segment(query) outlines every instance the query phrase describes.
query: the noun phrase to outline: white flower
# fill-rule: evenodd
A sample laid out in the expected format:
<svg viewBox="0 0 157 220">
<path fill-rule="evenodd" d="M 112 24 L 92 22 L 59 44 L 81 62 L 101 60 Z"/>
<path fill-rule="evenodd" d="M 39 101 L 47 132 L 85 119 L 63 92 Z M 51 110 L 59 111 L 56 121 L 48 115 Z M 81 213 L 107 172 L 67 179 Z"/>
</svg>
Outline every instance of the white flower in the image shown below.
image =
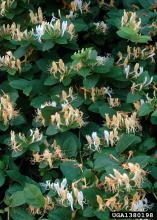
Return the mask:
<svg viewBox="0 0 157 220">
<path fill-rule="evenodd" d="M 40 25 L 36 26 L 34 37 L 35 36 L 39 42 L 41 42 L 41 38 L 44 34 L 44 25 Z"/>
<path fill-rule="evenodd" d="M 140 99 L 140 103 L 142 106 L 145 102 L 144 99 Z"/>
<path fill-rule="evenodd" d="M 83 5 L 82 0 L 74 0 L 75 5 L 76 4 L 82 14 L 82 3 Z"/>
<path fill-rule="evenodd" d="M 57 192 L 57 193 L 60 197 L 60 189 L 59 182 L 55 183 L 54 184 L 54 188 Z"/>
<path fill-rule="evenodd" d="M 82 207 L 83 210 L 84 197 L 82 191 L 79 191 L 77 197 L 78 204 Z"/>
<path fill-rule="evenodd" d="M 54 101 L 50 102 L 51 101 L 47 102 L 41 105 L 40 108 L 42 109 L 48 106 L 56 107 L 57 105 L 58 104 Z"/>
<path fill-rule="evenodd" d="M 73 205 L 74 201 L 72 194 L 73 193 L 68 191 L 67 194 L 67 199 L 70 205 L 72 211 L 74 211 Z"/>
<path fill-rule="evenodd" d="M 54 189 L 53 188 L 53 183 L 50 182 L 50 180 L 47 180 L 46 183 L 42 183 L 41 181 L 40 186 L 44 188 L 44 190 Z"/>
<path fill-rule="evenodd" d="M 64 178 L 61 183 L 61 189 L 65 190 L 63 189 L 65 188 L 67 184 L 67 180 L 68 179 Z"/>
<path fill-rule="evenodd" d="M 98 56 L 96 57 L 97 65 L 102 65 L 106 63 L 109 58 L 108 56 Z"/>
<path fill-rule="evenodd" d="M 57 20 L 57 19 L 54 15 L 54 13 L 52 13 L 52 17 L 50 23 L 51 23 Z"/>
<path fill-rule="evenodd" d="M 140 67 L 139 75 L 137 76 L 140 76 L 143 72 L 143 67 Z"/>
<path fill-rule="evenodd" d="M 145 197 L 145 199 L 140 200 L 133 204 L 133 208 L 132 206 L 133 211 L 147 211 L 147 210 L 152 208 L 153 204 L 150 204 L 149 206 L 148 201 Z"/>
<path fill-rule="evenodd" d="M 92 137 L 94 141 L 97 137 L 97 132 L 92 132 Z"/>
<path fill-rule="evenodd" d="M 124 72 L 126 76 L 126 78 L 128 78 L 130 70 L 130 65 L 128 65 L 124 68 Z"/>
<path fill-rule="evenodd" d="M 68 26 L 67 21 L 63 21 L 62 24 L 62 28 L 61 26 L 62 30 L 62 37 L 64 35 L 65 31 L 66 31 Z"/>
<path fill-rule="evenodd" d="M 110 135 L 108 131 L 106 130 L 104 130 L 104 136 L 107 143 L 108 146 L 109 144 L 109 137 Z"/>
</svg>

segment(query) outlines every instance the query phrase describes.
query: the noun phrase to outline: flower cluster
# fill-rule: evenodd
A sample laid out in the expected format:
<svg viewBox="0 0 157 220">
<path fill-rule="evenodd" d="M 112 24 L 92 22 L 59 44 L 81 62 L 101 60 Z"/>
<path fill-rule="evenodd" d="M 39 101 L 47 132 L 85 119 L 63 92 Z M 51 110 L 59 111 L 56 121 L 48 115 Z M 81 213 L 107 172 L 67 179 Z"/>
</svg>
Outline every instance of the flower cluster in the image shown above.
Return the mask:
<svg viewBox="0 0 157 220">
<path fill-rule="evenodd" d="M 39 7 L 37 11 L 37 13 L 34 13 L 31 9 L 29 15 L 30 15 L 31 23 L 34 24 L 41 24 L 43 21 L 44 20 L 43 15 L 42 9 Z"/>
<path fill-rule="evenodd" d="M 39 152 L 37 152 L 32 154 L 33 158 L 31 159 L 31 163 L 33 164 L 42 162 L 42 161 L 47 163 L 50 168 L 52 168 L 55 161 L 58 160 L 62 160 L 64 157 L 62 151 L 60 147 L 56 142 L 55 140 L 51 146 L 50 144 L 50 148 L 47 147 L 43 152 L 41 155 Z"/>
<path fill-rule="evenodd" d="M 114 169 L 113 168 L 114 175 L 110 174 L 109 176 L 111 177 L 106 176 L 105 178 L 104 187 L 105 185 L 105 190 L 111 192 L 115 192 L 121 189 L 121 188 L 125 188 L 126 191 L 130 192 L 132 188 L 132 187 L 136 187 L 141 188 L 142 186 L 143 179 L 146 174 L 146 171 L 145 171 L 141 168 L 139 164 L 127 163 L 129 164 L 124 164 L 124 168 L 130 169 L 129 170 L 129 176 L 125 173 L 121 174 L 118 170 Z M 133 177 L 131 179 L 130 175 L 131 177 L 133 173 Z"/>
<path fill-rule="evenodd" d="M 138 83 L 136 84 L 134 81 L 130 89 L 133 94 L 135 91 L 140 91 L 146 88 L 148 88 L 148 86 L 150 86 L 152 84 L 153 80 L 153 76 L 150 78 L 146 76 L 145 77 L 143 81 L 144 82 Z"/>
<path fill-rule="evenodd" d="M 111 101 L 115 102 L 114 101 L 110 99 L 111 98 L 112 90 L 112 89 L 108 87 L 104 87 L 98 88 L 99 87 L 94 87 L 90 89 L 87 89 L 83 87 L 81 87 L 80 90 L 83 94 L 85 99 L 89 98 L 91 100 L 94 102 L 100 97 L 102 97 L 109 96 L 109 103 L 113 102 Z"/>
<path fill-rule="evenodd" d="M 142 128 L 139 122 L 139 119 L 137 117 L 137 112 L 133 112 L 132 114 L 128 114 L 123 112 L 117 112 L 117 114 L 112 116 L 112 118 L 110 118 L 108 114 L 105 114 L 106 124 L 106 125 L 108 128 L 112 128 L 117 130 L 126 129 L 126 132 L 129 133 L 135 133 L 136 131 L 140 131 Z"/>
<path fill-rule="evenodd" d="M 130 47 L 128 44 L 127 49 L 127 55 L 123 57 L 123 55 L 119 50 L 118 55 L 118 61 L 116 63 L 119 65 L 124 65 L 124 66 L 128 65 L 128 64 L 130 60 L 143 59 L 141 60 L 151 59 L 152 62 L 155 62 L 154 55 L 155 57 L 156 48 L 156 44 L 155 46 L 153 45 L 146 45 L 143 50 L 139 47 Z M 119 63 L 122 61 L 122 64 Z"/>
<path fill-rule="evenodd" d="M 9 122 L 10 121 L 16 117 L 18 116 L 18 112 L 19 111 L 15 110 L 14 105 L 11 101 L 11 100 L 8 94 L 2 94 L 4 95 L 0 96 L 0 121 L 1 121 L 5 124 L 3 125 L 7 125 Z"/>
<path fill-rule="evenodd" d="M 11 7 L 14 2 L 14 0 L 2 0 L 0 4 L 0 14 L 1 16 L 5 16 L 5 14 Z"/>
<path fill-rule="evenodd" d="M 95 26 L 97 31 L 99 31 L 103 33 L 104 35 L 108 29 L 107 25 L 102 21 L 100 22 L 94 23 Z"/>
<path fill-rule="evenodd" d="M 20 59 L 16 59 L 13 55 L 11 51 L 7 51 L 6 53 L 7 54 L 1 57 L 0 58 L 0 68 L 2 67 L 10 69 L 15 69 L 19 72 L 21 72 L 21 63 Z"/>
<path fill-rule="evenodd" d="M 109 146 L 109 145 L 114 146 L 117 142 L 119 140 L 118 131 L 115 129 L 111 130 L 113 131 L 104 130 L 104 135 L 101 139 L 98 135 L 97 132 L 93 132 L 91 136 L 90 135 L 86 135 L 86 139 L 88 143 L 89 149 L 93 150 L 94 151 L 99 151 L 101 146 L 105 145 L 105 144 Z"/>
<path fill-rule="evenodd" d="M 64 80 L 64 78 L 70 74 L 70 70 L 66 67 L 62 59 L 58 59 L 60 60 L 57 62 L 53 61 L 50 68 L 49 69 L 50 73 L 56 78 L 57 78 L 57 73 L 59 73 L 59 76 L 60 82 Z"/>
<path fill-rule="evenodd" d="M 58 129 L 61 129 L 61 126 L 72 127 L 80 127 L 84 126 L 83 116 L 83 112 L 81 112 L 78 108 L 74 109 L 70 104 L 66 103 L 67 104 L 62 104 L 62 108 L 61 112 L 57 112 L 53 115 L 51 115 L 51 123 L 57 126 Z"/>
<path fill-rule="evenodd" d="M 59 204 L 65 206 L 70 206 L 72 211 L 74 211 L 74 204 L 78 203 L 81 207 L 83 210 L 84 206 L 84 202 L 85 204 L 83 192 L 77 188 L 77 184 L 80 180 L 73 182 L 71 187 L 72 189 L 72 191 L 69 191 L 68 188 L 67 180 L 65 177 L 62 181 L 62 182 L 57 181 L 55 182 L 54 183 L 49 180 L 46 181 L 46 183 L 40 183 L 41 187 L 45 190 L 52 190 L 56 192 L 59 197 Z"/>
<path fill-rule="evenodd" d="M 128 27 L 132 27 L 135 31 L 139 32 L 141 28 L 141 19 L 137 17 L 136 12 L 126 12 L 124 9 L 124 13 L 121 20 L 121 26 L 124 27 L 122 26 Z"/>
<path fill-rule="evenodd" d="M 71 2 L 70 9 L 73 13 L 78 11 L 78 9 L 81 13 L 85 12 L 84 13 L 90 12 L 89 11 L 90 0 L 87 4 L 87 2 L 82 2 L 82 0 L 75 0 Z"/>
<path fill-rule="evenodd" d="M 2 37 L 10 35 L 12 39 L 19 41 L 24 40 L 28 40 L 32 38 L 33 34 L 32 30 L 31 32 L 30 30 L 29 33 L 27 29 L 23 31 L 21 31 L 21 28 L 19 24 L 13 23 L 11 25 L 9 24 L 5 25 L 5 23 L 0 29 L 0 35 L 1 39 Z"/>
<path fill-rule="evenodd" d="M 29 213 L 31 213 L 33 215 L 42 215 L 49 212 L 50 211 L 54 209 L 54 203 L 50 196 L 46 195 L 48 196 L 44 197 L 44 207 L 42 208 L 36 208 L 30 205 L 29 205 L 28 209 Z"/>
<path fill-rule="evenodd" d="M 115 194 L 110 197 L 105 199 L 105 200 L 99 195 L 97 195 L 97 201 L 99 208 L 100 212 L 108 208 L 112 211 L 117 211 L 123 209 L 123 208 L 129 211 L 143 211 L 147 209 L 141 210 L 143 208 L 148 208 L 147 198 L 146 200 L 144 190 L 140 189 L 142 188 L 143 181 L 146 175 L 146 171 L 143 170 L 137 162 L 136 164 L 130 163 L 125 163 L 127 164 L 123 164 L 123 168 L 128 170 L 128 173 L 124 172 L 124 173 L 119 172 L 117 169 L 113 169 L 113 174 L 109 174 L 109 176 L 105 176 L 105 179 L 103 183 L 103 187 L 106 192 L 114 193 Z M 137 191 L 134 190 L 136 189 Z"/>
<path fill-rule="evenodd" d="M 143 67 L 140 66 L 139 63 L 136 63 L 134 66 L 134 67 L 133 71 L 130 71 L 130 65 L 127 65 L 124 69 L 124 73 L 126 77 L 127 78 L 131 77 L 133 80 L 134 78 L 137 79 L 140 75 L 141 77 L 141 75 L 143 72 Z"/>
<path fill-rule="evenodd" d="M 24 148 L 22 147 L 26 145 L 24 144 L 30 145 L 34 143 L 39 142 L 42 140 L 43 136 L 39 131 L 39 129 L 37 128 L 34 130 L 30 129 L 30 137 L 26 137 L 25 134 L 21 133 L 17 133 L 19 134 L 17 136 L 14 131 L 11 131 L 10 134 L 10 144 L 11 150 L 15 152 L 20 151 Z"/>
<path fill-rule="evenodd" d="M 69 25 L 67 21 L 62 21 L 59 19 L 52 19 L 51 22 L 49 22 L 43 21 L 40 25 L 36 26 L 34 33 L 35 38 L 40 42 L 41 42 L 42 38 L 45 33 L 49 35 L 54 38 L 55 37 L 62 37 L 66 34 L 69 34 L 70 38 L 68 39 L 72 40 L 74 38 L 75 34 L 74 26 L 71 22 Z"/>
</svg>

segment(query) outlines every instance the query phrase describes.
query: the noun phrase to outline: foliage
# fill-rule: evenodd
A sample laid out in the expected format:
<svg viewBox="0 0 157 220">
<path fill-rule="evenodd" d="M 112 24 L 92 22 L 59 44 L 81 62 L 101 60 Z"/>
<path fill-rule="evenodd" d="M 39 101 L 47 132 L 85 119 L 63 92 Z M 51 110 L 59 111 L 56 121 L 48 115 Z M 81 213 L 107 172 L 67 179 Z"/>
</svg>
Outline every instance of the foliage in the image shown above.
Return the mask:
<svg viewBox="0 0 157 220">
<path fill-rule="evenodd" d="M 110 211 L 137 211 L 156 210 L 157 188 L 157 176 L 156 172 L 157 160 L 156 142 L 157 124 L 157 93 L 156 58 L 157 46 L 155 41 L 157 30 L 156 0 L 110 0 L 106 1 L 60 0 L 0 0 L 0 40 L 1 44 L 0 59 L 0 181 L 1 190 L 0 199 L 0 219 L 27 220 L 39 219 L 44 220 L 58 220 L 71 219 L 82 220 L 93 219 L 108 220 Z"/>
</svg>

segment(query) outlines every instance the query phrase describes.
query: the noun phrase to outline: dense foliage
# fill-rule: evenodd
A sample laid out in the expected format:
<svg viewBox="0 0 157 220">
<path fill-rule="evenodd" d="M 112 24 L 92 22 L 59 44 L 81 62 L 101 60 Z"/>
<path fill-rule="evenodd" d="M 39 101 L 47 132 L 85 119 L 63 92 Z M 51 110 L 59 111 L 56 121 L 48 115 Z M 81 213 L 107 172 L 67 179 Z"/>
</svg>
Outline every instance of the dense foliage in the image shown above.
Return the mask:
<svg viewBox="0 0 157 220">
<path fill-rule="evenodd" d="M 157 85 L 156 64 L 157 0 L 93 0 L 89 1 L 73 0 L 0 0 L 0 7 L 0 157 L 0 219 L 17 220 L 68 220 L 72 219 L 79 220 L 109 220 L 109 211 L 155 211 L 157 207 L 157 152 L 156 147 L 157 125 Z"/>
</svg>

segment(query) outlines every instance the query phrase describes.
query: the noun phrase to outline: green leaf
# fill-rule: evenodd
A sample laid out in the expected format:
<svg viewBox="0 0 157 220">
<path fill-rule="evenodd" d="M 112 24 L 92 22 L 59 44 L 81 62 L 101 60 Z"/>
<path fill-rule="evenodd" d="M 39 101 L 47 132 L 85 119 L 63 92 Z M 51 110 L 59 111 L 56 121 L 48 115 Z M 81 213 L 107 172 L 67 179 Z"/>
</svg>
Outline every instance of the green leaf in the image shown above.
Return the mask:
<svg viewBox="0 0 157 220">
<path fill-rule="evenodd" d="M 135 30 L 131 27 L 121 27 L 119 31 L 117 31 L 117 34 L 121 37 L 125 39 L 129 40 L 136 43 L 146 43 L 151 40 L 151 37 L 150 36 L 142 35 L 138 34 L 136 30 Z"/>
<path fill-rule="evenodd" d="M 53 48 L 54 47 L 54 43 L 50 40 L 47 41 L 43 43 L 42 51 L 47 51 Z"/>
<path fill-rule="evenodd" d="M 13 220 L 23 220 L 21 219 L 26 220 L 35 220 L 35 217 L 28 213 L 28 211 L 27 211 L 23 208 L 21 207 L 16 208 L 10 209 L 10 216 L 11 216 Z"/>
<path fill-rule="evenodd" d="M 24 204 L 25 204 L 25 196 L 23 191 L 18 191 L 16 192 L 11 196 L 9 200 L 10 200 L 10 205 L 8 206 L 15 207 L 20 206 Z"/>
<path fill-rule="evenodd" d="M 94 165 L 94 170 L 100 171 L 105 170 L 109 167 L 112 169 L 120 166 L 119 165 L 119 164 L 115 161 L 109 157 L 110 156 L 104 153 L 99 153 L 97 154 L 96 154 L 94 158 L 95 158 Z"/>
<path fill-rule="evenodd" d="M 46 130 L 46 135 L 51 136 L 56 134 L 57 132 L 58 134 L 58 130 L 57 127 L 53 125 L 49 125 L 47 129 Z"/>
<path fill-rule="evenodd" d="M 116 150 L 120 153 L 124 152 L 124 151 L 130 147 L 135 145 L 141 142 L 141 138 L 140 137 L 133 134 L 123 134 L 120 138 L 120 139 L 117 144 L 116 146 Z"/>
<path fill-rule="evenodd" d="M 0 187 L 3 186 L 3 185 L 5 181 L 5 174 L 1 169 L 0 172 Z"/>
<path fill-rule="evenodd" d="M 39 208 L 43 207 L 45 202 L 44 201 L 44 197 L 41 192 L 40 189 L 36 186 L 32 184 L 28 184 L 28 182 L 24 188 L 24 194 L 26 203 L 27 203 L 35 208 Z"/>
<path fill-rule="evenodd" d="M 112 58 L 108 58 L 106 62 L 102 65 L 94 66 L 93 71 L 97 73 L 103 73 L 101 74 L 108 73 L 110 71 L 113 66 L 114 62 L 114 59 Z"/>
<path fill-rule="evenodd" d="M 67 208 L 58 208 L 54 210 L 49 212 L 48 216 L 49 220 L 65 220 L 65 216 L 66 216 L 66 220 L 71 220 L 71 210 L 66 207 Z"/>
<path fill-rule="evenodd" d="M 32 89 L 31 84 L 31 82 L 25 79 L 21 79 L 17 80 L 14 80 L 10 82 L 10 86 L 13 88 L 17 89 L 22 90 L 25 92 L 23 93 L 29 94 Z"/>
<path fill-rule="evenodd" d="M 157 110 L 155 110 L 151 115 L 151 123 L 155 125 L 157 124 Z"/>
<path fill-rule="evenodd" d="M 72 161 L 67 161 L 69 162 L 63 162 L 60 166 L 60 168 L 65 178 L 70 181 L 74 181 L 73 182 L 81 177 L 81 171 L 79 167 L 78 168 L 78 164 Z"/>
<path fill-rule="evenodd" d="M 99 81 L 99 77 L 97 76 L 90 76 L 88 77 L 83 80 L 83 84 L 85 88 L 89 89 L 96 86 L 97 82 Z"/>
<path fill-rule="evenodd" d="M 62 152 L 67 156 L 70 157 L 76 157 L 78 153 L 78 151 L 81 145 L 79 140 L 77 136 L 71 132 L 63 132 L 65 133 L 61 133 L 56 136 L 56 140 L 57 142 L 61 147 Z"/>
<path fill-rule="evenodd" d="M 146 152 L 156 146 L 156 139 L 152 137 L 151 138 L 147 138 L 140 144 L 139 149 L 140 150 L 142 151 L 140 152 Z"/>
<path fill-rule="evenodd" d="M 127 103 L 133 103 L 141 99 L 141 95 L 137 93 L 133 93 L 129 92 L 127 96 Z"/>
<path fill-rule="evenodd" d="M 142 105 L 139 110 L 138 113 L 138 114 L 141 118 L 141 116 L 149 115 L 153 110 L 153 106 L 152 108 L 151 104 L 147 103 L 146 103 L 142 104 Z"/>
</svg>

